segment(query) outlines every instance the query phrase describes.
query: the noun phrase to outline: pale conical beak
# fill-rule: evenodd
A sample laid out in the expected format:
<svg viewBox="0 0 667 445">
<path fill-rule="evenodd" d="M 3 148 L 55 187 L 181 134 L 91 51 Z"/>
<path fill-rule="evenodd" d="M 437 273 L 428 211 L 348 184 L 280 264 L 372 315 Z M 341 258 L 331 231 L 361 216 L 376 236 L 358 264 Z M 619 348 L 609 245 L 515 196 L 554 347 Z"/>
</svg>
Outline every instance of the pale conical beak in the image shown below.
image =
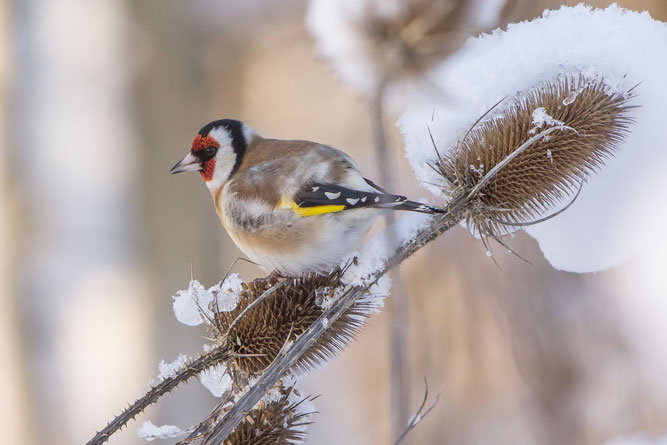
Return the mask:
<svg viewBox="0 0 667 445">
<path fill-rule="evenodd" d="M 201 160 L 195 156 L 192 152 L 190 152 L 170 170 L 170 173 L 173 174 L 184 172 L 195 171 L 202 171 Z"/>
</svg>

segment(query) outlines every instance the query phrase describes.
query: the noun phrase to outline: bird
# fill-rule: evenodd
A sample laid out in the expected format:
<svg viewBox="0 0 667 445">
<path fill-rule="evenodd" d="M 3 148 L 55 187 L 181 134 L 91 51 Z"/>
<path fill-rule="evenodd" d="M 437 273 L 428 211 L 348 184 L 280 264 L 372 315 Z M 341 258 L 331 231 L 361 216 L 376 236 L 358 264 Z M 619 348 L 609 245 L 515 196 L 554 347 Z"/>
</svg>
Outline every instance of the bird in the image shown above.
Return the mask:
<svg viewBox="0 0 667 445">
<path fill-rule="evenodd" d="M 190 151 L 170 170 L 172 174 L 199 170 L 211 194 L 221 223 L 240 250 L 266 272 L 283 276 L 301 276 L 311 273 L 328 273 L 336 268 L 357 249 L 377 216 L 388 210 L 403 210 L 428 214 L 443 213 L 442 209 L 408 199 L 404 196 L 390 193 L 363 176 L 353 159 L 338 149 L 319 143 L 301 140 L 283 140 L 263 138 L 248 125 L 234 119 L 221 119 L 209 123 L 201 128 L 194 138 Z"/>
</svg>

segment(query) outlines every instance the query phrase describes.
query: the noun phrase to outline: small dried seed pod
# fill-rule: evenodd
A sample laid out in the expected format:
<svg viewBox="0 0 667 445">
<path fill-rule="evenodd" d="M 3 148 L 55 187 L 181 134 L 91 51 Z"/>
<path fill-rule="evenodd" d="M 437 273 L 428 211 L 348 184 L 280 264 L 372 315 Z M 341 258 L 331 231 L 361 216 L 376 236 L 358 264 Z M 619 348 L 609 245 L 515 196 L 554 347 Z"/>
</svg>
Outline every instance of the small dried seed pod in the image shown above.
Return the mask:
<svg viewBox="0 0 667 445">
<path fill-rule="evenodd" d="M 282 395 L 276 400 L 265 402 L 261 402 L 247 414 L 245 418 L 224 441 L 224 445 L 292 445 L 300 443 L 305 439 L 305 428 L 309 423 L 308 418 L 313 412 L 306 407 L 313 398 L 307 397 L 295 401 L 296 395 L 293 388 L 281 389 Z"/>
</svg>

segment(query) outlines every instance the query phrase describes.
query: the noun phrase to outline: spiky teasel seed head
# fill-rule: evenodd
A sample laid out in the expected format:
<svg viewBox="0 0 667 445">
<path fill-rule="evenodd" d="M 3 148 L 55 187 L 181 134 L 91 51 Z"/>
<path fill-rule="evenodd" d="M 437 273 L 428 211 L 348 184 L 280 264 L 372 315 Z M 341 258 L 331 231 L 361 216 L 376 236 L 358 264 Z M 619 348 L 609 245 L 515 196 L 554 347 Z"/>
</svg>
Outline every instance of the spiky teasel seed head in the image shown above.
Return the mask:
<svg viewBox="0 0 667 445">
<path fill-rule="evenodd" d="M 241 293 L 237 307 L 229 312 L 219 312 L 215 315 L 214 326 L 218 342 L 232 349 L 234 369 L 248 375 L 255 375 L 266 369 L 274 360 L 283 347 L 307 330 L 324 313 L 321 298 L 331 298 L 337 290 L 342 289 L 340 269 L 326 275 L 313 273 L 303 277 L 286 279 L 285 283 L 239 318 L 243 311 L 277 282 L 269 280 L 258 280 L 246 283 L 245 288 Z M 331 324 L 319 340 L 299 359 L 293 370 L 303 373 L 333 357 L 350 341 L 363 325 L 371 307 L 368 301 L 362 299 Z"/>
<path fill-rule="evenodd" d="M 275 400 L 267 402 L 262 401 L 247 414 L 245 418 L 224 441 L 224 445 L 292 445 L 300 443 L 305 439 L 305 427 L 309 424 L 308 417 L 315 413 L 303 405 L 313 400 L 310 396 L 298 399 L 295 388 L 280 388 L 281 396 Z"/>
<path fill-rule="evenodd" d="M 610 92 L 603 79 L 564 75 L 539 85 L 519 98 L 499 115 L 480 124 L 469 132 L 454 150 L 438 159 L 436 167 L 445 179 L 447 192 L 454 198 L 478 191 L 464 208 L 462 214 L 471 229 L 482 237 L 497 237 L 511 231 L 513 226 L 529 224 L 549 210 L 558 202 L 576 192 L 590 174 L 596 171 L 614 152 L 626 133 L 632 120 L 629 116 L 631 92 Z M 493 169 L 499 167 L 498 171 L 491 176 Z"/>
</svg>

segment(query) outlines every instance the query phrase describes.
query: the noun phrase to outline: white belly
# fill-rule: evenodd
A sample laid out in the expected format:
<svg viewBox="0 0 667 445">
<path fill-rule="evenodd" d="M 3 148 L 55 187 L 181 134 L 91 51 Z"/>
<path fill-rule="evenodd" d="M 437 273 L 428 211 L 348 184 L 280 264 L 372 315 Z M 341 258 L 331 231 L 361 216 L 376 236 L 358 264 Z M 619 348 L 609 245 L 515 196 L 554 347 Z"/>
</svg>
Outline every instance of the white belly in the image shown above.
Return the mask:
<svg viewBox="0 0 667 445">
<path fill-rule="evenodd" d="M 337 267 L 357 249 L 379 212 L 368 209 L 359 209 L 339 213 L 304 217 L 294 216 L 294 222 L 286 223 L 281 229 L 268 231 L 250 231 L 224 224 L 235 243 L 248 257 L 268 273 L 275 270 L 284 275 L 297 276 L 313 272 L 327 273 Z"/>
</svg>

